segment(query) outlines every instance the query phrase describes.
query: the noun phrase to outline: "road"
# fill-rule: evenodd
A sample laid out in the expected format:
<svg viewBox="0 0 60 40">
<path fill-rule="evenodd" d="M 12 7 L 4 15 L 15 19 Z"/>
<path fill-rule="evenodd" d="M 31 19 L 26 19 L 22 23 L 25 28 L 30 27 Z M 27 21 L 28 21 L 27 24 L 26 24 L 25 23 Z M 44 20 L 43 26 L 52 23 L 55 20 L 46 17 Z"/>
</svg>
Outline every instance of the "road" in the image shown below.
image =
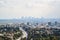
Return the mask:
<svg viewBox="0 0 60 40">
<path fill-rule="evenodd" d="M 22 31 L 23 35 L 16 40 L 21 40 L 21 38 L 25 38 L 26 37 L 27 39 L 27 35 L 28 35 L 26 31 L 21 27 L 18 28 Z"/>
</svg>

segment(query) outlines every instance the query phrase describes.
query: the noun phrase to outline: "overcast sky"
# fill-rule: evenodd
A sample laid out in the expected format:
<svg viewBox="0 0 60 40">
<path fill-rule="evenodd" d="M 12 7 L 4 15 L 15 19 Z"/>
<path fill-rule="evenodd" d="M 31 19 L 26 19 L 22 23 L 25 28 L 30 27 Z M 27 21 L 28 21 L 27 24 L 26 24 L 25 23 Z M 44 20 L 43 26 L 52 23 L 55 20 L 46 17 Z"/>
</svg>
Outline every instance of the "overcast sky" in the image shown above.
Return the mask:
<svg viewBox="0 0 60 40">
<path fill-rule="evenodd" d="M 3 19 L 8 18 L 6 19 L 15 18 L 19 18 L 23 16 L 27 16 L 28 18 L 28 16 L 39 17 L 52 18 L 60 18 L 60 1 L 58 0 L 0 0 L 0 19 Z"/>
</svg>

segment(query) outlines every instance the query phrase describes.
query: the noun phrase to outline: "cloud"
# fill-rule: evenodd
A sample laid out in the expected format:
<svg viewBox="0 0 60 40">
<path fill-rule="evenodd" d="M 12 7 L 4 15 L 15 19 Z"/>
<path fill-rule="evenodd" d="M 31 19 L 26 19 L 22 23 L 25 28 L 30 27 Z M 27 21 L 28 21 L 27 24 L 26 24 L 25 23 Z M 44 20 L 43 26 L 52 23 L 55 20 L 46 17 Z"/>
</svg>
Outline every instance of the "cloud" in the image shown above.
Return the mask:
<svg viewBox="0 0 60 40">
<path fill-rule="evenodd" d="M 59 9 L 60 11 L 60 1 L 58 0 L 1 0 L 0 3 L 0 18 L 14 18 L 18 17 L 16 18 L 23 16 L 28 16 L 41 17 L 41 16 L 46 17 L 57 17 L 55 16 L 60 17 L 59 15 L 60 13 Z"/>
</svg>

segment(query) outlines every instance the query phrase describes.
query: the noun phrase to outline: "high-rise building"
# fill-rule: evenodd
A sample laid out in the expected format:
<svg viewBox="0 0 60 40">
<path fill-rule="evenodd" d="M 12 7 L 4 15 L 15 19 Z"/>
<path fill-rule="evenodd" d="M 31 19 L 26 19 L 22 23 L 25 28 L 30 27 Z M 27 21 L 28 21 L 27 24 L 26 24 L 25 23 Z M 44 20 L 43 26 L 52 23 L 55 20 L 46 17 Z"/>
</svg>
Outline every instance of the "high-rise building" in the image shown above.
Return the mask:
<svg viewBox="0 0 60 40">
<path fill-rule="evenodd" d="M 47 24 L 51 26 L 51 22 L 47 22 L 49 23 Z"/>
</svg>

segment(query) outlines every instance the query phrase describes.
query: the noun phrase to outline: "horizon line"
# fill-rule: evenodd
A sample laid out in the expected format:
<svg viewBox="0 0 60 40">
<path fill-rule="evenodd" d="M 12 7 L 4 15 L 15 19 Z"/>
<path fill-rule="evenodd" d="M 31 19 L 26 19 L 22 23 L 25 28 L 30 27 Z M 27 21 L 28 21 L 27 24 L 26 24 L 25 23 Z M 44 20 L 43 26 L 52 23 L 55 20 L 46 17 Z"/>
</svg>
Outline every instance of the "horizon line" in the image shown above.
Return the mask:
<svg viewBox="0 0 60 40">
<path fill-rule="evenodd" d="M 1 19 L 17 19 L 26 18 L 30 18 L 28 17 L 33 18 L 38 18 L 42 19 L 40 18 L 47 19 L 60 19 L 60 18 L 56 17 L 39 17 L 27 16 L 29 17 L 25 16 L 20 17 L 18 18 L 19 17 L 11 18 L 0 18 Z"/>
</svg>

